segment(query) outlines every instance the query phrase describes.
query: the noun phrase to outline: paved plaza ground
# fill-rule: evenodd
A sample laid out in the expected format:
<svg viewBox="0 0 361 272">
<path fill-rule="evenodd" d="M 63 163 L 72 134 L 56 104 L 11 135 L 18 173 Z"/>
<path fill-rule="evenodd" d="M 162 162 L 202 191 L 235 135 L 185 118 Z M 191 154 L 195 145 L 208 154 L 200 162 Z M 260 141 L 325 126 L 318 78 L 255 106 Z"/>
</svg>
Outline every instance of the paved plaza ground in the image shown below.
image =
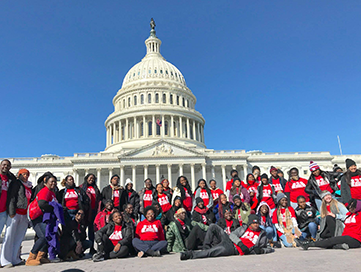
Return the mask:
<svg viewBox="0 0 361 272">
<path fill-rule="evenodd" d="M 26 271 L 30 272 L 51 271 L 62 271 L 76 268 L 87 272 L 94 271 L 108 272 L 119 271 L 127 271 L 131 272 L 136 271 L 189 271 L 260 271 L 264 272 L 273 271 L 277 272 L 290 271 L 327 271 L 337 271 L 341 272 L 352 271 L 361 271 L 361 249 L 347 250 L 332 250 L 312 249 L 305 251 L 298 248 L 292 248 L 290 249 L 282 248 L 271 254 L 255 256 L 236 256 L 194 260 L 180 261 L 179 254 L 171 254 L 158 258 L 147 258 L 139 259 L 135 257 L 124 259 L 111 260 L 95 263 L 89 259 L 86 259 L 73 262 L 64 262 L 53 264 L 48 264 L 34 267 L 21 266 L 9 269 L 12 271 Z M 29 250 L 33 244 L 32 240 L 23 241 L 23 259 L 27 258 Z"/>
</svg>

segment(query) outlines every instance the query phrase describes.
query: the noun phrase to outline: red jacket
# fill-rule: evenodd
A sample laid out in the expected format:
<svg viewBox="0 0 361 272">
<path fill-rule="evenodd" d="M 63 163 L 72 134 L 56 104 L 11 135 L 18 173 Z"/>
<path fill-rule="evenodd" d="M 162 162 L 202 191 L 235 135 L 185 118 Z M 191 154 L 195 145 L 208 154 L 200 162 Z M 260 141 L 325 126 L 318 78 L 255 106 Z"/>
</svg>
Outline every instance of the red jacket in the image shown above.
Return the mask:
<svg viewBox="0 0 361 272">
<path fill-rule="evenodd" d="M 99 212 L 95 218 L 94 223 L 94 232 L 98 231 L 99 230 L 105 226 L 108 222 L 108 218 L 111 213 L 112 212 L 107 212 L 105 209 L 100 212 Z"/>
</svg>

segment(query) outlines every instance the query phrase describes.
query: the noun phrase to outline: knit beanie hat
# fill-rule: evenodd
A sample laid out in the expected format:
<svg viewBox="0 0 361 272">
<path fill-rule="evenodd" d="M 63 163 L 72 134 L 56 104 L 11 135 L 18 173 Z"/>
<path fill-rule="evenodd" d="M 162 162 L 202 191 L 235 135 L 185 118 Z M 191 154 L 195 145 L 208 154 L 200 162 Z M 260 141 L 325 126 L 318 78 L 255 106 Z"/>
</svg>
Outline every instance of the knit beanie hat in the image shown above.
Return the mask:
<svg viewBox="0 0 361 272">
<path fill-rule="evenodd" d="M 196 200 L 196 202 L 197 206 L 200 202 L 204 202 L 202 198 L 201 197 L 197 197 Z"/>
<path fill-rule="evenodd" d="M 280 191 L 277 195 L 277 203 L 279 203 L 281 199 L 286 198 L 288 197 L 283 193 L 281 192 Z"/>
<path fill-rule="evenodd" d="M 267 173 L 266 175 L 265 173 L 261 175 L 261 180 L 265 178 L 265 179 L 269 180 L 268 179 Z"/>
<path fill-rule="evenodd" d="M 183 212 L 187 213 L 185 212 L 187 211 L 183 208 L 180 208 L 175 212 L 174 217 L 178 218 L 179 215 Z"/>
<path fill-rule="evenodd" d="M 310 161 L 310 163 L 309 168 L 311 172 L 315 171 L 319 169 L 320 169 L 320 168 L 317 163 L 316 163 L 312 161 Z"/>
<path fill-rule="evenodd" d="M 252 168 L 252 172 L 253 174 L 254 170 L 259 170 L 260 172 L 260 168 L 257 166 L 253 166 Z"/>
<path fill-rule="evenodd" d="M 18 172 L 19 175 L 26 173 L 29 175 L 30 175 L 30 172 L 26 169 L 20 169 Z"/>
<path fill-rule="evenodd" d="M 320 195 L 320 196 L 322 200 L 325 196 L 330 195 L 332 194 L 328 191 L 323 191 Z"/>
<path fill-rule="evenodd" d="M 345 163 L 346 161 L 346 167 L 347 169 L 352 166 L 357 164 L 355 163 L 356 162 L 351 159 L 346 159 Z"/>
<path fill-rule="evenodd" d="M 233 196 L 233 203 L 235 199 L 237 199 L 241 200 L 240 196 L 237 194 Z"/>
<path fill-rule="evenodd" d="M 333 172 L 335 172 L 340 169 L 341 170 L 343 169 L 339 166 L 337 165 L 339 164 L 335 164 L 333 168 Z"/>
<path fill-rule="evenodd" d="M 270 174 L 272 171 L 278 171 L 278 169 L 276 167 L 272 166 L 271 166 L 270 170 Z"/>
<path fill-rule="evenodd" d="M 250 214 L 248 217 L 248 225 L 253 224 L 251 223 L 256 223 L 260 224 L 260 222 L 259 217 L 255 214 Z"/>
<path fill-rule="evenodd" d="M 128 183 L 133 184 L 132 180 L 129 178 L 127 178 L 126 181 L 125 185 L 126 187 Z"/>
<path fill-rule="evenodd" d="M 280 173 L 284 174 L 282 170 L 280 169 L 277 170 L 278 175 Z"/>
</svg>

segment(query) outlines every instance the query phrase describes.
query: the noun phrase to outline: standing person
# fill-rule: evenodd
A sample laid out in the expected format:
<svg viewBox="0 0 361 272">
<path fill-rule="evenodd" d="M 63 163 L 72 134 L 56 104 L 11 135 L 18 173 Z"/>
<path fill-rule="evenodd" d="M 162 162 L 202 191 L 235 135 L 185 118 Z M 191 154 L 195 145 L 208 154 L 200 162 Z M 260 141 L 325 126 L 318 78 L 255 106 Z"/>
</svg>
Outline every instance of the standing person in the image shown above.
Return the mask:
<svg viewBox="0 0 361 272">
<path fill-rule="evenodd" d="M 100 202 L 101 200 L 101 195 L 98 187 L 96 183 L 97 179 L 95 175 L 91 173 L 88 173 L 84 178 L 84 183 L 79 186 L 88 197 L 90 201 L 90 207 L 88 210 L 88 214 L 86 215 L 86 219 L 88 230 L 88 239 L 94 243 L 94 221 L 98 211 Z M 92 246 L 90 250 L 90 254 L 94 255 L 96 251 L 93 246 Z"/>
<path fill-rule="evenodd" d="M 119 181 L 120 179 L 118 175 L 113 175 L 110 180 L 110 184 L 108 186 L 104 187 L 101 193 L 102 202 L 103 206 L 108 200 L 112 200 L 115 208 L 119 211 L 123 211 L 123 207 L 126 203 L 126 199 L 127 197 L 126 192 L 123 187 L 119 185 Z"/>
<path fill-rule="evenodd" d="M 95 237 L 96 242 L 98 246 L 98 251 L 93 257 L 93 261 L 96 262 L 102 261 L 105 259 L 124 258 L 129 256 L 129 249 L 131 245 L 133 234 L 133 225 L 125 222 L 121 213 L 116 209 L 110 216 L 110 223 L 101 229 L 96 232 Z"/>
<path fill-rule="evenodd" d="M 302 233 L 301 239 L 306 241 L 307 236 L 311 236 L 312 240 L 316 241 L 316 236 L 318 228 L 317 220 L 316 215 L 316 209 L 306 204 L 306 200 L 304 196 L 299 196 L 297 200 L 298 200 L 298 206 L 295 211 L 299 229 Z"/>
<path fill-rule="evenodd" d="M 173 191 L 173 200 L 177 196 L 181 197 L 183 207 L 186 209 L 188 217 L 190 217 L 190 213 L 192 210 L 192 203 L 193 205 L 192 198 L 192 191 L 188 181 L 186 177 L 185 176 L 181 176 L 177 179 L 177 183 L 176 186 Z M 174 204 L 174 200 L 173 201 Z"/>
<path fill-rule="evenodd" d="M 341 203 L 334 199 L 329 191 L 323 191 L 321 194 L 322 202 L 320 210 L 321 215 L 320 220 L 319 229 L 316 236 L 316 240 L 324 239 L 342 235 L 344 227 L 343 223 L 346 217 L 347 211 L 346 207 Z"/>
<path fill-rule="evenodd" d="M 283 193 L 284 188 L 287 181 L 282 177 L 281 178 L 278 174 L 278 169 L 273 166 L 272 165 L 270 171 L 271 177 L 270 175 L 269 183 L 272 184 L 275 190 L 276 194 L 279 192 L 281 192 Z"/>
<path fill-rule="evenodd" d="M 332 176 L 327 172 L 321 170 L 317 163 L 314 163 L 312 160 L 309 167 L 311 174 L 306 186 L 305 191 L 308 195 L 309 194 L 314 200 L 318 210 L 320 210 L 321 205 L 322 201 L 320 196 L 322 191 L 329 191 L 332 195 L 337 190 L 337 186 Z"/>
<path fill-rule="evenodd" d="M 346 169 L 347 169 L 346 173 L 342 176 L 341 181 L 341 199 L 344 204 L 348 203 L 352 200 L 350 199 L 355 199 L 361 201 L 361 172 L 357 167 L 355 162 L 351 159 L 346 159 Z"/>
<path fill-rule="evenodd" d="M 145 209 L 145 208 L 152 205 L 153 201 L 153 195 L 155 191 L 155 189 L 150 178 L 148 178 L 144 181 L 145 187 L 138 193 L 139 195 L 140 202 L 140 207 L 139 211 L 141 216 L 140 221 L 144 220 L 145 218 L 145 213 L 144 215 Z"/>
<path fill-rule="evenodd" d="M 289 174 L 290 172 L 290 178 L 288 182 L 286 183 L 285 187 L 284 192 L 291 205 L 293 209 L 297 208 L 298 204 L 297 203 L 297 197 L 301 195 L 302 195 L 306 198 L 306 202 L 309 206 L 310 205 L 309 198 L 308 194 L 305 191 L 308 181 L 306 179 L 299 177 L 299 173 L 298 169 L 294 167 L 290 169 Z"/>
<path fill-rule="evenodd" d="M 230 189 L 229 200 L 230 202 L 234 203 L 233 199 L 235 195 L 239 195 L 243 203 L 244 201 L 248 206 L 250 202 L 250 196 L 247 190 L 247 189 L 242 186 L 242 182 L 239 177 L 235 177 L 233 180 L 233 184 L 231 190 Z"/>
<path fill-rule="evenodd" d="M 233 210 L 233 214 L 234 218 L 238 220 L 241 225 L 243 224 L 247 224 L 248 222 L 248 216 L 250 215 L 251 211 L 250 207 L 244 203 L 242 201 L 239 195 L 235 195 L 233 198 L 234 203 Z"/>
<path fill-rule="evenodd" d="M 250 201 L 250 205 L 252 210 L 255 210 L 258 204 L 258 199 L 257 195 L 259 183 L 257 182 L 256 181 L 254 176 L 252 175 L 254 174 L 249 173 L 246 178 L 246 182 L 243 182 L 242 180 L 242 186 L 247 189 L 251 199 Z"/>
<path fill-rule="evenodd" d="M 25 264 L 29 266 L 34 266 L 51 262 L 46 258 L 48 246 L 47 241 L 45 235 L 47 224 L 43 222 L 43 217 L 44 213 L 53 212 L 54 208 L 48 203 L 53 202 L 57 202 L 56 196 L 55 194 L 57 179 L 54 175 L 46 175 L 44 182 L 45 187 L 39 191 L 34 200 L 29 205 L 29 216 L 31 220 L 33 228 L 38 238 L 30 251 L 29 256 Z"/>
<path fill-rule="evenodd" d="M 168 179 L 163 179 L 161 182 L 163 186 L 163 188 L 165 192 L 169 192 L 172 197 L 173 192 L 172 188 L 169 187 L 170 183 Z"/>
<path fill-rule="evenodd" d="M 277 193 L 277 209 L 273 213 L 272 217 L 272 221 L 276 228 L 279 237 L 285 247 L 295 247 L 296 245 L 294 241 L 295 238 L 300 237 L 301 233 L 298 229 L 298 225 L 294 209 L 288 205 L 287 196 L 282 193 Z"/>
<path fill-rule="evenodd" d="M 238 177 L 238 171 L 234 169 L 232 169 L 230 173 L 231 177 L 231 180 L 227 181 L 226 186 L 225 193 L 228 199 L 229 199 L 230 190 L 231 190 L 233 183 L 233 179 L 236 177 Z"/>
<path fill-rule="evenodd" d="M 275 227 L 273 223 L 272 222 L 272 212 L 267 202 L 261 202 L 258 207 L 257 209 L 257 213 L 256 213 L 259 218 L 260 222 L 260 228 L 261 228 L 266 231 L 266 235 L 272 247 L 281 248 L 281 244 L 277 241 L 277 232 Z"/>
<path fill-rule="evenodd" d="M 209 209 L 211 209 L 213 206 L 213 197 L 211 191 L 208 187 L 206 182 L 204 179 L 200 179 L 198 182 L 198 186 L 196 188 L 194 192 L 193 209 L 194 209 L 196 205 L 195 200 L 198 197 L 202 198 L 203 201 L 205 206 Z"/>
<path fill-rule="evenodd" d="M 11 182 L 8 189 L 7 204 L 9 217 L 6 224 L 7 226 L 1 252 L 1 265 L 4 267 L 10 267 L 25 263 L 20 259 L 19 254 L 20 247 L 27 230 L 28 226 L 27 210 L 32 194 L 32 183 L 28 180 L 30 173 L 27 169 L 19 169 L 18 176 L 19 179 Z"/>
<path fill-rule="evenodd" d="M 134 247 L 138 252 L 138 257 L 141 258 L 145 255 L 154 257 L 158 257 L 165 253 L 167 248 L 167 242 L 164 235 L 163 228 L 160 221 L 155 219 L 155 214 L 156 212 L 153 206 L 147 206 L 144 210 L 145 220 L 139 222 L 136 228 L 136 238 L 133 239 L 132 243 Z"/>
<path fill-rule="evenodd" d="M 210 188 L 210 192 L 211 190 L 214 205 L 216 205 L 218 204 L 219 196 L 224 193 L 221 189 L 217 187 L 217 183 L 216 180 L 212 179 L 209 182 Z"/>
<path fill-rule="evenodd" d="M 58 202 L 63 206 L 65 218 L 66 221 L 70 221 L 74 219 L 79 209 L 86 211 L 89 209 L 89 203 L 90 201 L 88 197 L 84 192 L 84 191 L 79 188 L 75 186 L 74 178 L 70 175 L 67 175 L 62 182 L 62 184 L 65 188 L 61 190 L 56 193 Z"/>
<path fill-rule="evenodd" d="M 33 193 L 32 196 L 31 201 L 33 201 L 40 190 L 45 187 L 44 182 L 45 184 L 45 180 L 47 176 L 51 176 L 54 175 L 50 172 L 48 171 L 43 174 L 43 175 L 38 178 L 36 185 L 33 189 Z"/>
<path fill-rule="evenodd" d="M 153 204 L 158 202 L 161 207 L 162 212 L 166 215 L 168 211 L 172 208 L 171 201 L 171 196 L 169 190 L 168 191 L 164 191 L 164 188 L 162 183 L 158 183 L 153 194 Z"/>
<path fill-rule="evenodd" d="M 8 215 L 7 210 L 7 204 L 6 206 L 7 200 L 8 188 L 13 181 L 16 181 L 16 177 L 10 172 L 11 167 L 11 163 L 9 160 L 5 159 L 1 161 L 0 166 L 0 232 L 1 234 L 6 223 Z"/>
<path fill-rule="evenodd" d="M 260 183 L 261 181 L 261 171 L 259 167 L 255 165 L 255 166 L 252 167 L 252 173 L 254 176 L 256 180 L 256 181 Z"/>
<path fill-rule="evenodd" d="M 261 183 L 258 188 L 258 195 L 257 193 L 258 198 L 258 202 L 266 202 L 271 210 L 272 214 L 276 207 L 276 204 L 277 198 L 274 186 L 271 184 L 269 184 L 269 180 L 267 174 L 262 174 L 261 179 Z"/>
<path fill-rule="evenodd" d="M 213 212 L 203 204 L 205 203 L 201 197 L 197 197 L 196 200 L 196 205 L 193 212 L 192 213 L 192 220 L 196 222 L 206 225 L 210 226 L 209 225 L 215 222 L 215 218 Z"/>
<path fill-rule="evenodd" d="M 133 207 L 133 216 L 136 222 L 138 219 L 140 204 L 140 202 L 138 193 L 133 189 L 133 183 L 128 177 L 126 180 L 125 186 L 125 190 L 127 199 L 126 200 L 126 204 L 131 204 Z"/>
</svg>

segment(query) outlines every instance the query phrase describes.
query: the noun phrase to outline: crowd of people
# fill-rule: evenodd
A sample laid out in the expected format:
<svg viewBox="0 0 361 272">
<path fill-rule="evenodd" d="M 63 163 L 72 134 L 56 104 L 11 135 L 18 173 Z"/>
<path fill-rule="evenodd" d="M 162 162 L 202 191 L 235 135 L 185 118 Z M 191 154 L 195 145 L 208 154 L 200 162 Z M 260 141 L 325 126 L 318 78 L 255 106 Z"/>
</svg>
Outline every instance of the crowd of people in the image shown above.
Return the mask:
<svg viewBox="0 0 361 272">
<path fill-rule="evenodd" d="M 332 172 L 323 171 L 316 162 L 310 162 L 310 176 L 308 180 L 300 177 L 297 167 L 290 169 L 287 181 L 282 171 L 274 167 L 270 168 L 270 176 L 266 173 L 261 173 L 259 167 L 254 166 L 244 181 L 239 178 L 237 170 L 232 170 L 224 192 L 218 188 L 216 180 L 200 179 L 193 191 L 186 176 L 179 176 L 175 188 L 170 188 L 167 178 L 155 185 L 148 177 L 144 182 L 144 187 L 137 193 L 133 188 L 133 182 L 128 178 L 123 188 L 119 183 L 120 179 L 118 175 L 112 175 L 108 185 L 100 190 L 97 185 L 97 177 L 91 173 L 86 175 L 82 184 L 77 188 L 72 175 L 66 176 L 59 186 L 57 179 L 51 172 L 44 173 L 37 181 L 35 187 L 29 180 L 30 172 L 26 169 L 19 170 L 16 176 L 11 173 L 11 162 L 5 158 L 0 164 L 0 231 L 5 231 L 0 260 L 2 267 L 11 267 L 23 264 L 31 266 L 63 261 L 77 260 L 83 258 L 87 249 L 95 263 L 106 259 L 123 258 L 130 256 L 147 257 L 158 257 L 171 252 L 180 253 L 180 260 L 236 255 L 263 254 L 274 252 L 275 248 L 288 247 L 299 247 L 305 250 L 311 247 L 342 249 L 357 248 L 361 246 L 361 171 L 357 169 L 356 163 L 350 159 L 346 159 L 346 172 L 336 164 Z M 26 261 L 21 259 L 21 245 L 29 226 L 36 232 L 33 246 Z"/>
</svg>

